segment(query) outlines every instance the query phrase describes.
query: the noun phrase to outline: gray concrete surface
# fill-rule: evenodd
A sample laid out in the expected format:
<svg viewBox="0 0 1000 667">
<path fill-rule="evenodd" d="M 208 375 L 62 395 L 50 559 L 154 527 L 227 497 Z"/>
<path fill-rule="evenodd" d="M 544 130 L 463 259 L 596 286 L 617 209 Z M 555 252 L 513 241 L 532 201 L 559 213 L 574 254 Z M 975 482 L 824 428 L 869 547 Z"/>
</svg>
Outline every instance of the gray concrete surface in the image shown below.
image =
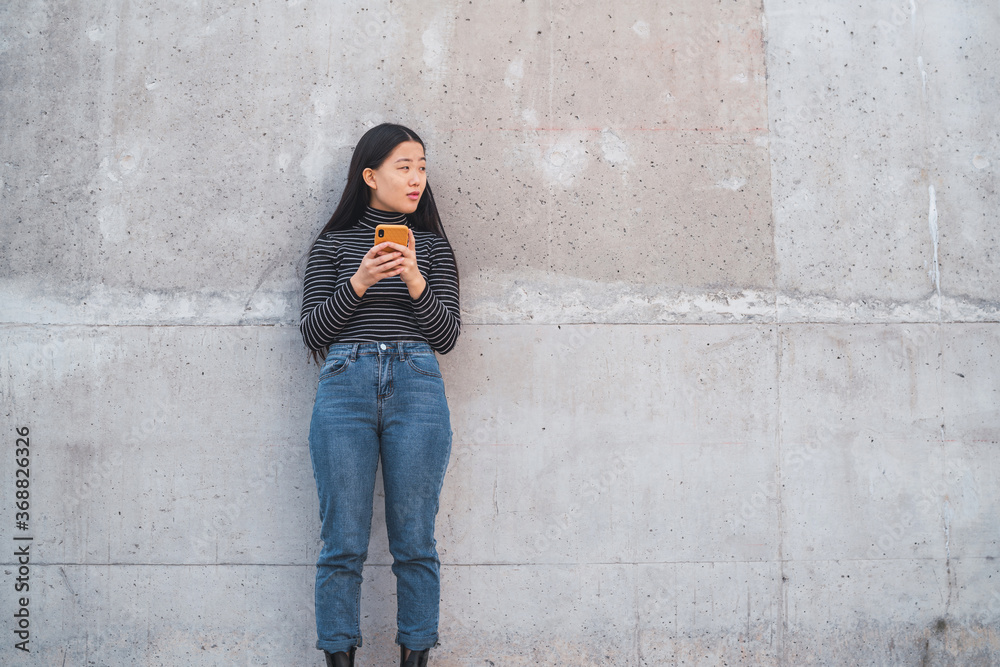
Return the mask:
<svg viewBox="0 0 1000 667">
<path fill-rule="evenodd" d="M 464 331 L 454 352 L 442 358 L 456 439 L 442 500 L 438 539 L 443 565 L 440 665 L 990 665 L 1000 662 L 1000 571 L 997 564 L 1000 515 L 1000 299 L 997 88 L 1000 5 L 937 0 L 878 3 L 632 1 L 234 2 L 100 3 L 15 0 L 0 7 L 0 351 L 4 457 L 0 457 L 2 665 L 318 665 L 311 594 L 319 522 L 306 438 L 316 376 L 295 328 L 306 248 L 337 201 L 354 141 L 374 122 L 410 123 L 427 141 L 431 180 L 462 270 Z M 362 665 L 393 664 L 395 596 L 383 521 L 376 518 L 364 592 Z M 15 649 L 16 537 L 31 534 L 30 654 Z M 30 528 L 15 528 L 15 427 L 31 427 Z"/>
</svg>

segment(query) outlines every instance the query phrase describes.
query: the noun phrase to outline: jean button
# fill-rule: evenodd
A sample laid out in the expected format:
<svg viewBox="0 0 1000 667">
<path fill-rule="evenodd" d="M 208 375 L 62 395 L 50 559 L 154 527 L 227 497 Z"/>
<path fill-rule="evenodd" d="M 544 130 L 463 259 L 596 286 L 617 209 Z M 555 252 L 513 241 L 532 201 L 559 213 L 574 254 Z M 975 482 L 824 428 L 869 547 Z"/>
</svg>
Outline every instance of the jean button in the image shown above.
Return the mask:
<svg viewBox="0 0 1000 667">
<path fill-rule="evenodd" d="M 380 344 L 380 349 L 384 351 L 385 349 L 386 351 L 386 346 L 383 342 L 383 344 Z"/>
</svg>

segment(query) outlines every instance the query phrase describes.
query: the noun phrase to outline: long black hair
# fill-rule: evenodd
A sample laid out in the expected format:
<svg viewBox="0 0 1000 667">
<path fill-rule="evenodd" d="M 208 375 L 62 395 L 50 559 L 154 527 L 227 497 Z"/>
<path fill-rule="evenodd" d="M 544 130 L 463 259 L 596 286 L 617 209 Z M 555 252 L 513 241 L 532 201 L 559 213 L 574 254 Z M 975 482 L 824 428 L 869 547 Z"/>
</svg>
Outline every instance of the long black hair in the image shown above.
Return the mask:
<svg viewBox="0 0 1000 667">
<path fill-rule="evenodd" d="M 353 226 L 361 217 L 370 199 L 370 190 L 363 177 L 364 169 L 378 169 L 399 144 L 408 141 L 414 141 L 424 147 L 423 142 L 415 132 L 398 124 L 383 123 L 368 130 L 359 141 L 354 150 L 348 173 L 348 179 L 338 205 L 330 219 L 317 237 L 329 232 Z M 429 232 L 448 241 L 428 180 L 415 212 L 407 215 L 407 221 L 413 229 Z"/>
<path fill-rule="evenodd" d="M 354 150 L 349 169 L 347 181 L 338 205 L 331 217 L 310 246 L 310 251 L 319 238 L 328 232 L 352 227 L 359 221 L 370 201 L 370 190 L 363 177 L 364 169 L 378 169 L 398 145 L 407 141 L 415 141 L 424 147 L 424 143 L 415 132 L 401 125 L 388 123 L 383 123 L 368 130 L 360 139 Z M 407 221 L 413 229 L 431 233 L 445 240 L 454 262 L 454 253 L 443 227 L 428 179 L 417 207 L 413 213 L 406 215 Z M 323 351 L 313 351 L 313 358 L 320 364 L 319 355 L 326 356 L 325 347 Z"/>
</svg>

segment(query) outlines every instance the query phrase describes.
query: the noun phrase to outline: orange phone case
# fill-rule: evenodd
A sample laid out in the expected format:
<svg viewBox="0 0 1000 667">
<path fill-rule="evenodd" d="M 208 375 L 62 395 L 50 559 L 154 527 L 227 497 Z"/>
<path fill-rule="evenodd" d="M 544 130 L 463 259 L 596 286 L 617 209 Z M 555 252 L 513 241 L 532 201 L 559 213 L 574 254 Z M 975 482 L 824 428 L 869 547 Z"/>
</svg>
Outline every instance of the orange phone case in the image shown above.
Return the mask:
<svg viewBox="0 0 1000 667">
<path fill-rule="evenodd" d="M 408 242 L 408 227 L 405 225 L 380 224 L 376 227 L 374 245 L 388 241 L 400 244 L 405 247 Z"/>
</svg>

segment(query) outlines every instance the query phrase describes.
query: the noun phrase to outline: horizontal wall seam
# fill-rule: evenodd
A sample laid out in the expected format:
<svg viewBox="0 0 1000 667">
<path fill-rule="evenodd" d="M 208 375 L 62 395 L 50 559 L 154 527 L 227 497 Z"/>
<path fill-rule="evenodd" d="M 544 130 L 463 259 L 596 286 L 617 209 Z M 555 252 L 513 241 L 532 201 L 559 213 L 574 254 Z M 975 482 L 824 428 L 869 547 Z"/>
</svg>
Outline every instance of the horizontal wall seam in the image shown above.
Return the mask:
<svg viewBox="0 0 1000 667">
<path fill-rule="evenodd" d="M 745 322 L 572 322 L 538 323 L 526 322 L 512 323 L 506 322 L 464 323 L 463 327 L 552 327 L 597 326 L 673 327 L 686 326 L 703 327 L 736 326 L 793 326 L 797 325 L 878 326 L 907 325 L 939 325 L 1000 324 L 1000 320 L 946 320 L 855 321 L 843 320 L 806 320 L 772 321 L 757 320 Z M 0 322 L 0 327 L 88 328 L 155 328 L 159 329 L 180 328 L 285 328 L 297 330 L 298 324 L 260 324 L 214 323 L 192 324 L 134 323 L 130 324 L 110 323 L 50 323 Z"/>
<path fill-rule="evenodd" d="M 994 556 L 963 556 L 950 558 L 944 557 L 883 558 L 878 559 L 864 558 L 842 558 L 809 560 L 801 559 L 745 560 L 632 561 L 612 562 L 567 562 L 545 563 L 533 562 L 441 563 L 442 568 L 528 567 L 537 568 L 593 566 L 598 567 L 688 565 L 717 565 L 740 564 L 748 565 L 759 564 L 764 565 L 782 563 L 799 564 L 850 563 L 933 562 L 968 562 L 996 560 Z M 259 563 L 237 562 L 203 563 L 141 563 L 123 562 L 101 563 L 55 562 L 32 561 L 30 566 L 37 567 L 233 567 L 267 567 L 316 568 L 315 563 Z M 391 563 L 366 563 L 365 568 L 391 568 Z M 0 562 L 0 567 L 17 567 L 17 562 Z"/>
</svg>

